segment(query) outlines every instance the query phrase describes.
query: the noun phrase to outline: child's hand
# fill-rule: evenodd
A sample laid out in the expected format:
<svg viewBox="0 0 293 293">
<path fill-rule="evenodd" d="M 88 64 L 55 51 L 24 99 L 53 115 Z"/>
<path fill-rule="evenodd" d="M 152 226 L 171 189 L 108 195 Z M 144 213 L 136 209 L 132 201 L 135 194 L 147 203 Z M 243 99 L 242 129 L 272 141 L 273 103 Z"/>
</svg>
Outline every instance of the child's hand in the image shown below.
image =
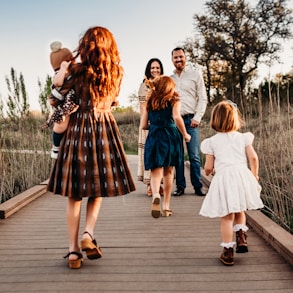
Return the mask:
<svg viewBox="0 0 293 293">
<path fill-rule="evenodd" d="M 191 138 L 191 136 L 187 133 L 184 137 L 185 142 L 190 142 Z"/>
<path fill-rule="evenodd" d="M 69 62 L 67 61 L 62 61 L 61 66 L 60 64 L 60 69 L 58 70 L 66 71 L 69 65 L 70 65 L 70 60 Z"/>
<path fill-rule="evenodd" d="M 63 61 L 60 66 L 60 70 L 61 69 L 65 71 L 67 70 L 71 62 L 69 61 L 70 62 L 64 61 Z"/>
</svg>

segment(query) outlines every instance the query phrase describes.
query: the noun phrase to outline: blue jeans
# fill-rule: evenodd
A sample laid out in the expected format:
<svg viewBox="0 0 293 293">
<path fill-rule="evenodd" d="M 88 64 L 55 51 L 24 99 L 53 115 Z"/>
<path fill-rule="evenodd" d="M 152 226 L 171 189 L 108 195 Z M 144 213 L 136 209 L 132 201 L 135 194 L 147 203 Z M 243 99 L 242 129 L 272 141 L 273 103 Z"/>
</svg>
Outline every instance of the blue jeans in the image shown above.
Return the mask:
<svg viewBox="0 0 293 293">
<path fill-rule="evenodd" d="M 192 184 L 194 188 L 202 188 L 201 178 L 200 167 L 201 169 L 200 160 L 200 153 L 199 128 L 193 128 L 190 126 L 192 115 L 185 115 L 183 118 L 186 130 L 191 136 L 190 142 L 186 143 L 188 155 L 190 163 L 190 179 Z M 175 166 L 176 172 L 176 184 L 177 188 L 181 188 L 186 189 L 186 182 L 184 172 L 184 153 L 182 153 L 183 159 L 178 161 L 182 162 Z M 181 143 L 183 146 L 183 139 L 181 135 Z"/>
</svg>

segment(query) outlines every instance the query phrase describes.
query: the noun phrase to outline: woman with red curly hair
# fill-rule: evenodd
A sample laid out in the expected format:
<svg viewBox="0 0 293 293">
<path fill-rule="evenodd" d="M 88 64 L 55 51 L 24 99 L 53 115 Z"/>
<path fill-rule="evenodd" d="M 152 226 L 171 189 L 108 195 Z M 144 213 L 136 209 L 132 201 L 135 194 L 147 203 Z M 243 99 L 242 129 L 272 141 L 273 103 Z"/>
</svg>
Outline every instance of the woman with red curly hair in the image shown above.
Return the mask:
<svg viewBox="0 0 293 293">
<path fill-rule="evenodd" d="M 75 94 L 72 98 L 78 106 L 78 110 L 70 115 L 68 126 L 61 143 L 58 157 L 55 163 L 48 185 L 48 191 L 67 197 L 67 220 L 69 239 L 69 251 L 66 257 L 70 268 L 80 268 L 84 258 L 80 250 L 85 251 L 88 259 L 96 259 L 101 257 L 102 253 L 93 236 L 103 197 L 110 197 L 123 195 L 135 190 L 133 179 L 128 165 L 117 125 L 110 108 L 116 103 L 123 75 L 123 69 L 120 64 L 120 58 L 116 42 L 112 34 L 108 29 L 101 27 L 93 27 L 88 29 L 80 40 L 73 59 L 80 60 L 69 65 L 67 74 L 71 76 L 70 80 L 66 78 L 63 88 L 73 89 Z M 86 219 L 83 235 L 80 246 L 78 239 L 81 211 L 81 205 L 83 197 L 87 197 Z"/>
</svg>

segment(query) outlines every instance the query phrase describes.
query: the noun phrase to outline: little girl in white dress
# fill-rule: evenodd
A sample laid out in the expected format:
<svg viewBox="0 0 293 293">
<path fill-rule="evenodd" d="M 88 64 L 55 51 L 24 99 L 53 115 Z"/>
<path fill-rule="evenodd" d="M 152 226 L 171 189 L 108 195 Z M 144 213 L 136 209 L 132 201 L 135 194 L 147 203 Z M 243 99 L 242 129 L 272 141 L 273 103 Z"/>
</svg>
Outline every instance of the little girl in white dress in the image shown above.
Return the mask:
<svg viewBox="0 0 293 293">
<path fill-rule="evenodd" d="M 258 157 L 252 145 L 255 136 L 251 132 L 241 133 L 237 131 L 244 124 L 236 104 L 229 101 L 222 101 L 217 104 L 212 111 L 210 124 L 213 129 L 217 131 L 215 135 L 202 141 L 201 146 L 201 150 L 206 156 L 206 160 L 204 169 L 207 176 L 215 172 L 208 191 L 200 210 L 200 215 L 213 218 L 216 217 L 221 217 L 221 231 L 223 252 L 220 258 L 221 262 L 226 265 L 234 265 L 233 247 L 235 243 L 233 240 L 233 232 L 236 232 L 236 252 L 241 253 L 248 252 L 246 230 L 247 232 L 245 210 L 253 210 L 263 208 L 263 203 L 260 197 L 261 187 L 258 182 L 259 178 L 258 176 L 259 164 Z M 248 167 L 249 162 L 250 170 Z"/>
</svg>

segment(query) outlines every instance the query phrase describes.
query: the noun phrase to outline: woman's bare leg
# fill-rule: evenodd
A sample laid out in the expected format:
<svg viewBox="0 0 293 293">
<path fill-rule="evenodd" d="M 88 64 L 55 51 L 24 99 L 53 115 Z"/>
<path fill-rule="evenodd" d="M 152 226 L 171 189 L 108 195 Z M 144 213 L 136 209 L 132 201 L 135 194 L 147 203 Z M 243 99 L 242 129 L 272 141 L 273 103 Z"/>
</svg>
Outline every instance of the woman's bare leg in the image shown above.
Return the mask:
<svg viewBox="0 0 293 293">
<path fill-rule="evenodd" d="M 86 214 L 86 221 L 84 231 L 86 231 L 89 233 L 94 237 L 94 230 L 98 217 L 102 202 L 102 197 L 97 197 L 93 198 L 88 198 Z M 91 237 L 87 234 L 83 234 L 83 238 L 89 238 Z"/>
<path fill-rule="evenodd" d="M 80 253 L 80 249 L 78 239 L 79 229 L 81 210 L 81 205 L 82 201 L 80 200 L 75 200 L 72 198 L 68 197 L 67 202 L 67 209 L 66 214 L 67 220 L 67 224 L 69 239 L 69 252 L 75 251 Z M 75 255 L 70 255 L 69 258 L 71 260 L 77 259 L 79 257 Z"/>
</svg>

